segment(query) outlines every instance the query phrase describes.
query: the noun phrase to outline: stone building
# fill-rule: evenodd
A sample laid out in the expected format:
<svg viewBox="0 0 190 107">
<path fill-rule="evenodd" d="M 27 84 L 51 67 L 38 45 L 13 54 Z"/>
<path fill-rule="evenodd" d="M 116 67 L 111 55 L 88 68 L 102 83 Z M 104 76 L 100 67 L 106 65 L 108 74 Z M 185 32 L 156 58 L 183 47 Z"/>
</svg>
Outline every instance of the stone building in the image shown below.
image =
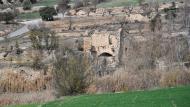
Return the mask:
<svg viewBox="0 0 190 107">
<path fill-rule="evenodd" d="M 86 53 L 88 53 L 92 56 L 94 65 L 95 65 L 94 68 L 95 68 L 97 72 L 103 72 L 101 71 L 109 72 L 114 70 L 119 63 L 119 59 L 118 54 L 119 56 L 120 42 L 120 32 L 119 30 L 117 31 L 95 31 L 91 36 L 87 37 L 82 37 L 78 39 L 76 43 L 77 43 L 78 51 L 82 51 Z"/>
</svg>

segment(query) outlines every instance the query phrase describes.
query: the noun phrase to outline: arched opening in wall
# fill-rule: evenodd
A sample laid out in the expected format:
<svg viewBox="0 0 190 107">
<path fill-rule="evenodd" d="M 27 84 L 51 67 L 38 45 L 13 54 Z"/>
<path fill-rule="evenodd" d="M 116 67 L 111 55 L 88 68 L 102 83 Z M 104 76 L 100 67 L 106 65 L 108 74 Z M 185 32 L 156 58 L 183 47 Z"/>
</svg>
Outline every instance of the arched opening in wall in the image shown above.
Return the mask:
<svg viewBox="0 0 190 107">
<path fill-rule="evenodd" d="M 100 53 L 99 57 L 103 57 L 101 56 L 106 57 L 112 57 L 113 55 L 109 53 L 105 52 L 101 54 Z"/>
</svg>

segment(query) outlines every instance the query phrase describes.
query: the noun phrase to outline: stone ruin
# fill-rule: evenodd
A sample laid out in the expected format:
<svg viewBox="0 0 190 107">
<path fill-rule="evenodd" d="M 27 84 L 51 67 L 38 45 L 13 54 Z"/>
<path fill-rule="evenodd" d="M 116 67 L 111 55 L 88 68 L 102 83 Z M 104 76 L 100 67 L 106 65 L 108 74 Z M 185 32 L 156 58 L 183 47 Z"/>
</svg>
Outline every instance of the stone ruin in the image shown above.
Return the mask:
<svg viewBox="0 0 190 107">
<path fill-rule="evenodd" d="M 90 54 L 91 55 L 94 62 L 92 63 L 95 63 L 96 67 L 95 67 L 97 72 L 99 72 L 99 73 L 104 71 L 107 72 L 113 71 L 119 63 L 119 59 L 118 54 L 119 56 L 120 42 L 120 30 L 116 31 L 99 31 L 101 32 L 95 31 L 90 37 L 86 37 L 82 38 L 82 45 L 81 47 L 83 51 Z"/>
</svg>

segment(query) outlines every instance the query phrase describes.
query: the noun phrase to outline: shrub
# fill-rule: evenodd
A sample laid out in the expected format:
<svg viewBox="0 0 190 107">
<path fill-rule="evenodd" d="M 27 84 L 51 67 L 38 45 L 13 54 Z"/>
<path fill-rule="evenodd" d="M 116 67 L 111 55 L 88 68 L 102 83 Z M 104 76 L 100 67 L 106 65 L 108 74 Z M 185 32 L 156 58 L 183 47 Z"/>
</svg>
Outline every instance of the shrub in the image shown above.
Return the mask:
<svg viewBox="0 0 190 107">
<path fill-rule="evenodd" d="M 30 0 L 24 0 L 22 5 L 24 10 L 30 10 L 32 8 L 32 4 Z"/>
<path fill-rule="evenodd" d="M 53 16 L 56 15 L 57 15 L 57 13 L 54 7 L 44 7 L 39 10 L 40 15 L 42 18 L 42 20 L 49 21 L 53 21 L 54 20 Z"/>
<path fill-rule="evenodd" d="M 91 79 L 90 78 L 91 71 L 90 68 L 89 63 L 86 57 L 84 56 L 79 56 L 75 55 L 72 51 L 65 49 L 55 53 L 60 53 L 56 55 L 56 61 L 54 64 L 54 76 L 56 89 L 58 93 L 59 97 L 61 95 L 72 95 L 82 93 L 84 93 L 87 86 L 88 86 Z M 66 52 L 67 54 L 67 55 L 65 54 Z"/>
<path fill-rule="evenodd" d="M 2 18 L 3 16 L 3 20 L 7 23 L 5 24 L 9 24 L 10 22 L 11 21 L 16 17 L 14 13 L 12 12 L 4 12 Z"/>
<path fill-rule="evenodd" d="M 32 4 L 37 3 L 37 0 L 30 0 Z"/>
</svg>

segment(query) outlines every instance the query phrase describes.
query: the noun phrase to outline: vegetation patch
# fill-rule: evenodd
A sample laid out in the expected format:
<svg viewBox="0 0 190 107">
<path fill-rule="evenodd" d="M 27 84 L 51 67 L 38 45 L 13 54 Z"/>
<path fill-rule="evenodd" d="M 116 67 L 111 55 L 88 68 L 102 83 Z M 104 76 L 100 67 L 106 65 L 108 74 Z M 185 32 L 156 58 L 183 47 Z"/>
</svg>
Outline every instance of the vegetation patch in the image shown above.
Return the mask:
<svg viewBox="0 0 190 107">
<path fill-rule="evenodd" d="M 40 0 L 40 1 L 33 5 L 34 6 L 53 6 L 57 4 L 57 0 Z"/>
<path fill-rule="evenodd" d="M 35 19 L 40 18 L 40 16 L 39 12 L 34 12 L 32 13 L 23 13 L 18 15 L 18 18 L 21 19 Z"/>
</svg>

